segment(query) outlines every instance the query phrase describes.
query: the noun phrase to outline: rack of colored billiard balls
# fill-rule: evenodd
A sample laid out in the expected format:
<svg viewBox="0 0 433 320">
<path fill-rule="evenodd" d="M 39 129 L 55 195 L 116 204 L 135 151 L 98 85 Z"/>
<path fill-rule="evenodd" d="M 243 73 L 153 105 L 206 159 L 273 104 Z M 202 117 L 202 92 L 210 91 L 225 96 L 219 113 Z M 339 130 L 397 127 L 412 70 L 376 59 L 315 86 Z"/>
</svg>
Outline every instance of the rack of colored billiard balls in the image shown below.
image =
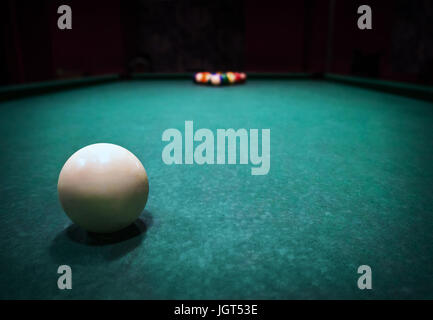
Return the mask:
<svg viewBox="0 0 433 320">
<path fill-rule="evenodd" d="M 213 73 L 207 72 L 197 72 L 194 76 L 195 83 L 199 84 L 212 85 L 214 86 L 227 85 L 243 83 L 245 82 L 247 77 L 245 73 L 241 72 L 224 72 L 226 73 L 220 72 Z"/>
</svg>

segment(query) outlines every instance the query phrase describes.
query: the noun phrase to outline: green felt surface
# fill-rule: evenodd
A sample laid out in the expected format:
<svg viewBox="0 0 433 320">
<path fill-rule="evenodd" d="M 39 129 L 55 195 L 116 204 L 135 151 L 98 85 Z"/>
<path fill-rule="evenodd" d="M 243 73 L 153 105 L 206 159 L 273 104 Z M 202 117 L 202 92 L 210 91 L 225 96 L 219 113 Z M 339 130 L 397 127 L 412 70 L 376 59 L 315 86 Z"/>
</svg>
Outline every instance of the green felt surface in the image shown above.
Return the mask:
<svg viewBox="0 0 433 320">
<path fill-rule="evenodd" d="M 275 79 L 269 80 L 253 79 L 243 85 L 220 88 L 197 86 L 187 80 L 152 80 L 116 82 L 7 101 L 0 103 L 0 245 L 0 298 L 113 299 L 184 299 L 387 298 L 433 298 L 433 181 L 433 109 L 431 103 L 324 81 Z M 56 185 L 61 167 L 70 155 L 83 146 L 98 142 L 108 142 L 118 144 L 130 150 L 141 160 L 149 175 L 150 191 L 147 206 L 141 217 L 142 233 L 127 240 L 110 243 L 92 243 L 87 235 L 73 227 L 58 203 Z M 185 120 L 194 120 L 194 128 L 271 128 L 271 169 L 267 176 L 251 176 L 249 165 L 164 165 L 160 155 L 165 144 L 160 137 L 166 128 L 183 129 Z M 73 271 L 73 288 L 70 292 L 57 290 L 57 266 L 69 264 Z M 373 291 L 357 289 L 357 267 L 363 264 L 371 265 L 373 272 Z"/>
</svg>

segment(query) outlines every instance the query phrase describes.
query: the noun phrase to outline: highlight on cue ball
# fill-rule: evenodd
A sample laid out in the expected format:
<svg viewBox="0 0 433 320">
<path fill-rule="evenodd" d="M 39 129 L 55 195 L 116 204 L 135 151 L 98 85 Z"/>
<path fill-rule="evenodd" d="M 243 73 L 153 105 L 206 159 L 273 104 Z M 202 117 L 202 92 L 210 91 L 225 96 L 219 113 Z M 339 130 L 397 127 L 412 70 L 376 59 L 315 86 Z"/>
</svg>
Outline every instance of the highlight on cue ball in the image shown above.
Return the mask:
<svg viewBox="0 0 433 320">
<path fill-rule="evenodd" d="M 100 143 L 87 146 L 74 153 L 66 162 L 60 172 L 58 182 L 58 194 L 60 202 L 66 214 L 73 222 L 87 231 L 99 233 L 109 233 L 121 230 L 134 222 L 142 212 L 147 202 L 149 187 L 147 174 L 144 167 L 135 155 L 123 147 L 108 143 Z"/>
</svg>

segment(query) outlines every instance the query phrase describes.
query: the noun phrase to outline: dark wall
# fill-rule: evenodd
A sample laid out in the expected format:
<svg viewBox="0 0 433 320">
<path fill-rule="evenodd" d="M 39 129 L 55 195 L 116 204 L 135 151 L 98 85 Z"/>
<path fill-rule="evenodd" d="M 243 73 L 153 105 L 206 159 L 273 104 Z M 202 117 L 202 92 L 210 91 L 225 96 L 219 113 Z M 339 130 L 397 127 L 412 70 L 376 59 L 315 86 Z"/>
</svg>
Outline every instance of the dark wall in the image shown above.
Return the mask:
<svg viewBox="0 0 433 320">
<path fill-rule="evenodd" d="M 327 51 L 329 10 L 329 0 L 314 0 L 309 2 L 310 7 L 309 10 L 310 13 L 309 18 L 305 23 L 310 27 L 309 36 L 310 41 L 307 42 L 308 46 L 305 51 L 307 64 L 306 71 L 309 72 L 325 72 Z"/>
<path fill-rule="evenodd" d="M 381 61 L 384 61 L 388 54 L 390 43 L 390 20 L 391 14 L 388 14 L 389 4 L 389 0 L 383 0 L 374 4 L 368 4 L 371 6 L 373 15 L 373 30 L 360 30 L 357 25 L 358 16 L 356 8 L 365 3 L 361 1 L 337 1 L 335 7 L 335 19 L 333 39 L 333 57 L 331 65 L 331 72 L 343 74 L 355 74 L 374 77 L 379 75 L 381 71 Z"/>
<path fill-rule="evenodd" d="M 429 84 L 433 79 L 433 2 L 422 0 L 390 0 L 350 1 L 336 0 L 335 11 L 335 20 L 333 40 L 333 56 L 331 68 L 331 72 L 384 79 L 408 81 Z M 372 9 L 373 21 L 373 30 L 359 30 L 356 23 L 358 18 L 357 9 L 361 4 L 369 4 Z"/>
<path fill-rule="evenodd" d="M 246 14 L 246 46 L 245 50 L 246 54 L 246 68 L 248 71 L 287 72 L 298 72 L 303 71 L 303 48 L 305 39 L 304 32 L 304 4 L 300 1 L 259 1 L 253 0 L 246 2 L 245 10 Z"/>
<path fill-rule="evenodd" d="M 122 23 L 120 13 L 120 0 L 64 1 L 49 1 L 49 9 L 51 14 L 49 15 L 50 33 L 52 52 L 52 70 L 55 76 L 60 77 L 68 77 L 76 75 L 95 75 L 111 73 L 118 73 L 123 70 L 124 60 L 124 42 L 122 28 Z M 73 13 L 72 26 L 72 30 L 59 30 L 57 26 L 57 8 L 62 4 L 70 4 Z"/>
<path fill-rule="evenodd" d="M 124 45 L 122 35 L 122 27 L 119 13 L 120 5 L 120 0 L 65 1 L 51 0 L 30 1 L 18 0 L 7 0 L 0 3 L 0 10 L 3 16 L 2 23 L 2 46 L 5 50 L 2 64 L 7 73 L 2 79 L 2 83 L 20 83 L 62 78 L 67 78 L 86 75 L 97 75 L 122 71 L 124 64 Z M 72 30 L 59 30 L 57 26 L 57 8 L 62 4 L 69 4 L 72 8 Z"/>
<path fill-rule="evenodd" d="M 433 84 L 433 1 L 424 0 L 422 1 L 396 0 L 394 4 L 395 15 L 393 21 L 391 39 L 390 68 L 393 73 L 402 74 L 409 74 L 416 77 L 417 81 Z"/>
<path fill-rule="evenodd" d="M 47 6 L 45 2 L 12 1 L 10 0 L 1 3 L 3 37 L 2 45 L 4 49 L 3 63 L 6 75 L 2 80 L 4 82 L 19 83 L 50 79 L 52 77 L 50 65 L 51 63 L 51 44 L 48 35 L 50 31 L 49 20 L 47 13 Z"/>
<path fill-rule="evenodd" d="M 123 11 L 127 17 L 133 17 L 133 21 L 128 24 L 128 33 L 135 36 L 129 38 L 128 58 L 130 69 L 145 72 L 180 72 L 202 70 L 218 70 L 239 69 L 243 68 L 244 49 L 244 20 L 243 1 L 224 0 L 214 1 L 174 1 L 134 0 L 124 4 L 129 7 Z"/>
<path fill-rule="evenodd" d="M 328 17 L 331 0 L 299 0 L 289 1 L 269 0 L 265 2 L 256 0 L 184 1 L 158 0 L 94 0 L 90 1 L 74 0 L 41 0 L 35 1 L 8 0 L 0 2 L 1 28 L 1 84 L 9 84 L 110 73 L 135 72 L 189 72 L 201 70 L 241 70 L 263 72 L 325 72 L 327 65 L 327 53 L 332 52 L 328 72 L 385 79 L 411 81 L 416 83 L 431 84 L 433 80 L 433 2 L 429 0 L 371 0 L 367 1 L 349 0 L 335 0 L 334 23 L 332 38 L 332 47 L 328 47 Z M 373 9 L 373 30 L 358 30 L 357 25 L 357 6 L 368 3 Z M 70 4 L 73 12 L 73 30 L 57 30 L 57 7 L 62 4 Z"/>
</svg>

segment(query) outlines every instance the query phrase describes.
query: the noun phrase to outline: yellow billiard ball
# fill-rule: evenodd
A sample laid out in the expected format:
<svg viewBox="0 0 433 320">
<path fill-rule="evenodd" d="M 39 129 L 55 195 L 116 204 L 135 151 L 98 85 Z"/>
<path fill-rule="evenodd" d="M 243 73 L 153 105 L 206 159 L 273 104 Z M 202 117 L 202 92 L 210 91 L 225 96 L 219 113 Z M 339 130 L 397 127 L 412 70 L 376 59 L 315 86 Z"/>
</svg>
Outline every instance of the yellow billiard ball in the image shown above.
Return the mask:
<svg viewBox="0 0 433 320">
<path fill-rule="evenodd" d="M 231 82 L 231 84 L 236 82 L 236 77 L 234 73 L 232 72 L 227 72 L 227 74 L 226 74 L 229 81 L 230 84 Z"/>
</svg>

